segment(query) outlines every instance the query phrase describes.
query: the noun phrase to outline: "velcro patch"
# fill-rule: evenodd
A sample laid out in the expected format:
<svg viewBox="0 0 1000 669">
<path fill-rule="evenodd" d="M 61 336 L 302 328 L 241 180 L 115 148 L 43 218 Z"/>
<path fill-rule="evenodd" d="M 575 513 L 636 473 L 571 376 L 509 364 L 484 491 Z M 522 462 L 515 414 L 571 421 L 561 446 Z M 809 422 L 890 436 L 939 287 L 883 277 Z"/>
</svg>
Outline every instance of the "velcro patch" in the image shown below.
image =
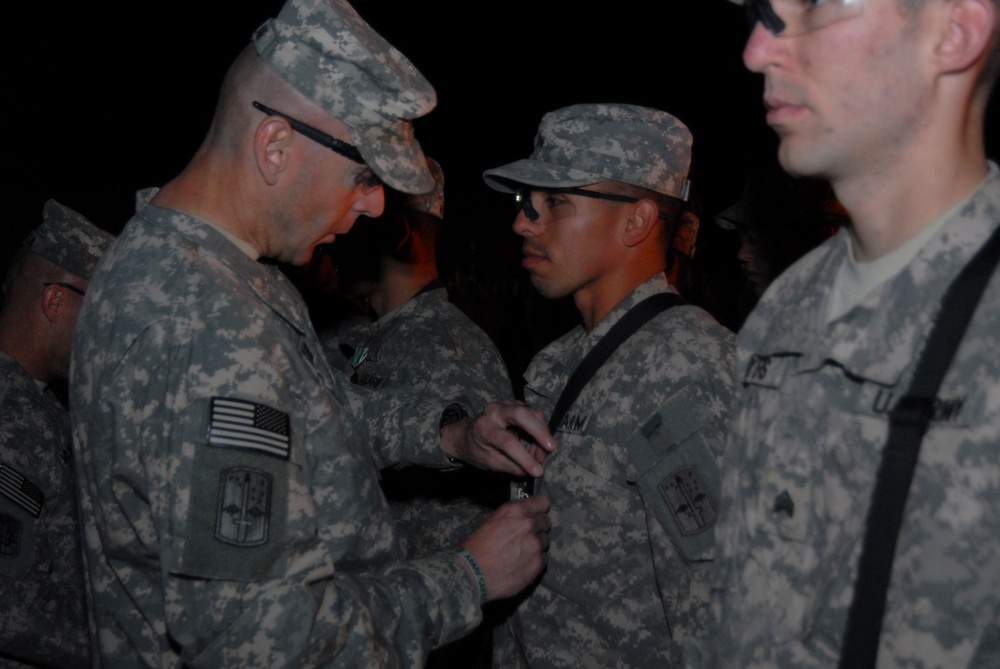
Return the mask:
<svg viewBox="0 0 1000 669">
<path fill-rule="evenodd" d="M 674 471 L 659 484 L 659 490 L 676 522 L 682 536 L 692 536 L 711 528 L 715 523 L 718 515 L 716 503 L 712 496 L 709 487 L 699 474 L 695 466 L 686 466 Z"/>
<path fill-rule="evenodd" d="M 681 557 L 689 562 L 715 559 L 715 528 L 718 518 L 718 500 L 721 487 L 721 477 L 716 459 L 703 433 L 707 420 L 695 410 L 697 403 L 686 391 L 680 391 L 630 435 L 628 445 L 630 459 L 628 481 L 636 485 L 647 512 L 651 512 L 666 532 Z"/>
<path fill-rule="evenodd" d="M 289 458 L 291 439 L 290 423 L 288 414 L 265 405 L 232 398 L 213 397 L 211 401 L 210 416 L 208 431 L 208 444 L 215 447 L 255 451 L 286 460 Z"/>
<path fill-rule="evenodd" d="M 778 388 L 788 374 L 793 372 L 801 355 L 797 353 L 777 353 L 779 354 L 767 355 L 755 354 L 750 358 L 743 376 L 743 386 L 761 386 L 771 388 Z"/>
<path fill-rule="evenodd" d="M 21 546 L 22 526 L 21 522 L 15 518 L 6 514 L 0 513 L 0 558 L 12 558 L 17 557 L 20 553 Z"/>
<path fill-rule="evenodd" d="M 566 413 L 558 426 L 557 430 L 571 434 L 577 434 L 581 435 L 585 434 L 590 420 L 590 414 Z"/>
<path fill-rule="evenodd" d="M 269 575 L 287 545 L 281 540 L 285 535 L 288 520 L 289 482 L 299 468 L 290 461 L 275 457 L 258 450 L 204 447 L 196 449 L 190 486 L 190 501 L 185 530 L 185 547 L 181 562 L 172 571 L 186 576 L 243 581 L 256 581 Z"/>
<path fill-rule="evenodd" d="M 41 489 L 25 477 L 9 467 L 4 465 L 0 465 L 0 492 L 35 518 L 39 516 L 43 507 L 45 495 Z"/>
<path fill-rule="evenodd" d="M 216 516 L 216 538 L 228 544 L 239 546 L 258 546 L 267 542 L 271 507 L 272 483 L 271 475 L 263 471 L 249 467 L 234 467 L 221 472 L 220 479 L 218 506 Z"/>
</svg>

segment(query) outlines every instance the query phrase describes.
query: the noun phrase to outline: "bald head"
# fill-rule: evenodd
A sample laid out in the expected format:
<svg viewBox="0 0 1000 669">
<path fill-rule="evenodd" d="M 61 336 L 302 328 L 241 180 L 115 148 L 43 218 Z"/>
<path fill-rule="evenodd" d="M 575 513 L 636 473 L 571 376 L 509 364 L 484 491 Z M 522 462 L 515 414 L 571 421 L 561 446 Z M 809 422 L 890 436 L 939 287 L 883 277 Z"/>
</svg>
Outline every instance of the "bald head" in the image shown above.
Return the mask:
<svg viewBox="0 0 1000 669">
<path fill-rule="evenodd" d="M 333 147 L 338 143 L 350 147 L 350 128 L 289 84 L 250 47 L 243 49 L 224 78 L 212 124 L 196 155 L 180 174 L 161 188 L 151 201 L 155 205 L 186 212 L 213 223 L 249 246 L 249 253 L 294 264 L 308 263 L 313 248 L 348 230 L 357 216 L 363 214 L 379 215 L 382 205 L 381 186 L 365 163 Z"/>
<path fill-rule="evenodd" d="M 206 142 L 212 149 L 238 152 L 249 148 L 247 139 L 254 131 L 264 116 L 251 103 L 257 101 L 307 122 L 318 122 L 331 117 L 316 104 L 287 83 L 267 65 L 250 45 L 243 50 L 231 66 L 223 82 L 215 114 Z"/>
</svg>

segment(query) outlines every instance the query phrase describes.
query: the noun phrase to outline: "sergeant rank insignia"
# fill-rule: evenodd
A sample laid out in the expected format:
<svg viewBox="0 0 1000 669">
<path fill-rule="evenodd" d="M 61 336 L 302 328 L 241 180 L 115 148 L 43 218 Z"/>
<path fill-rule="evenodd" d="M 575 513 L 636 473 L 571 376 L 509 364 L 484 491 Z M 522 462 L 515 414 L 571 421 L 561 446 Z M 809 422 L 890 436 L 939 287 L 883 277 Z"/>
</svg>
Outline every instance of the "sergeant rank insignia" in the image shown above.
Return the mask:
<svg viewBox="0 0 1000 669">
<path fill-rule="evenodd" d="M 794 517 L 795 505 L 788 491 L 786 489 L 775 498 L 772 510 L 775 513 L 785 513 L 790 518 Z"/>
<path fill-rule="evenodd" d="M 682 536 L 689 536 L 701 533 L 714 525 L 717 518 L 717 506 L 705 483 L 694 467 L 684 467 L 675 471 L 660 483 L 659 489 L 673 516 Z"/>
</svg>

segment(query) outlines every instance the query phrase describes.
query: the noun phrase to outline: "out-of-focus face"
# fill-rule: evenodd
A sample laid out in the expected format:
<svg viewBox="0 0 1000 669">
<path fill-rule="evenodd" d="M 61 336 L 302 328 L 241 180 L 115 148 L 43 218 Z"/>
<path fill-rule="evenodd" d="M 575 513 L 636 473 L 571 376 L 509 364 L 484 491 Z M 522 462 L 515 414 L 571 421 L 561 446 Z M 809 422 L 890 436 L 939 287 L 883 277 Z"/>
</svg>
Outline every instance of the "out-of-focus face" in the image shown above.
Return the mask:
<svg viewBox="0 0 1000 669">
<path fill-rule="evenodd" d="M 761 296 L 773 278 L 771 268 L 760 248 L 760 243 L 753 231 L 743 230 L 740 233 L 741 245 L 737 253 L 737 257 L 741 264 L 741 268 L 745 278 L 752 288 L 757 297 Z"/>
<path fill-rule="evenodd" d="M 779 158 L 783 167 L 792 174 L 824 177 L 832 181 L 858 175 L 859 170 L 891 170 L 923 121 L 927 99 L 919 54 L 920 21 L 909 16 L 894 0 L 864 0 L 863 11 L 797 35 L 772 34 L 759 21 L 754 27 L 744 51 L 744 62 L 750 70 L 764 74 L 764 101 L 767 108 L 767 121 L 780 137 Z"/>
<path fill-rule="evenodd" d="M 530 194 L 531 204 L 539 215 L 537 220 L 531 222 L 522 209 L 513 223 L 513 231 L 522 237 L 523 267 L 529 272 L 532 284 L 546 298 L 558 298 L 584 291 L 598 292 L 604 289 L 609 275 L 618 259 L 613 251 L 622 203 L 611 202 L 572 194 L 534 190 Z M 601 191 L 600 184 L 583 187 L 588 190 Z"/>
<path fill-rule="evenodd" d="M 74 331 L 84 297 L 81 292 L 85 293 L 89 285 L 89 281 L 74 274 L 72 278 L 67 278 L 63 283 L 74 287 L 70 289 L 63 285 L 55 284 L 48 286 L 46 290 L 59 290 L 60 308 L 56 334 L 52 351 L 53 358 L 52 363 L 53 374 L 61 378 L 68 379 Z"/>
</svg>

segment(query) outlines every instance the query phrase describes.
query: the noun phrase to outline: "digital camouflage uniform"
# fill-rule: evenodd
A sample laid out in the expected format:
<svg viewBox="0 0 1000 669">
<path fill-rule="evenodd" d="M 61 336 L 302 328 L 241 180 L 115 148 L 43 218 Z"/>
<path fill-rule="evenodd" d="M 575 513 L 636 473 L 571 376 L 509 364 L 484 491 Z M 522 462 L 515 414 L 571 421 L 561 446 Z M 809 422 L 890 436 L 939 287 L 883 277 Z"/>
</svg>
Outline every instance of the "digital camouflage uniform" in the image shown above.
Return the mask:
<svg viewBox="0 0 1000 669">
<path fill-rule="evenodd" d="M 503 359 L 488 336 L 457 307 L 449 302 L 446 288 L 439 287 L 420 292 L 404 304 L 375 321 L 324 334 L 322 339 L 328 359 L 336 370 L 355 383 L 378 391 L 393 388 L 406 388 L 420 395 L 461 398 L 473 415 L 479 413 L 488 402 L 512 398 L 512 391 Z M 406 468 L 387 473 L 394 486 L 406 497 L 397 501 L 390 498 L 390 504 L 407 556 L 413 557 L 456 545 L 491 508 L 455 496 L 460 491 L 483 493 L 471 485 L 497 484 L 496 476 L 486 472 L 464 470 L 436 471 L 423 468 L 413 471 Z M 345 355 L 342 344 L 350 351 L 363 351 L 354 355 Z"/>
<path fill-rule="evenodd" d="M 50 390 L 41 390 L 35 380 L 11 357 L 0 351 L 0 667 L 21 666 L 12 658 L 64 667 L 89 665 L 89 645 L 72 463 L 69 415 Z"/>
<path fill-rule="evenodd" d="M 507 628 L 514 634 L 499 637 L 495 656 L 497 668 L 676 667 L 685 658 L 698 662 L 709 619 L 710 565 L 714 557 L 714 528 L 718 513 L 720 457 L 728 414 L 734 352 L 734 336 L 702 310 L 685 304 L 660 312 L 624 341 L 588 382 L 560 422 L 555 435 L 559 448 L 546 460 L 545 475 L 536 490 L 550 499 L 551 541 L 548 566 L 537 587 L 517 609 Z M 680 120 L 661 110 L 624 104 L 576 104 L 543 115 L 530 157 L 483 172 L 489 187 L 514 194 L 528 222 L 540 219 L 522 190 L 565 191 L 587 196 L 575 187 L 600 184 L 589 196 L 623 200 L 602 183 L 609 179 L 682 201 L 688 197 L 692 134 Z M 676 292 L 661 271 L 638 283 L 588 334 L 581 324 L 537 354 L 525 374 L 525 401 L 551 418 L 557 402 L 579 364 L 626 314 L 649 297 Z M 671 219 L 667 198 L 656 198 L 664 229 L 642 243 L 659 244 L 659 235 L 673 235 L 680 223 Z M 659 262 L 660 247 L 645 246 L 638 258 L 644 263 Z M 637 280 L 604 269 L 601 278 Z M 638 203 L 641 192 L 622 201 Z"/>
<path fill-rule="evenodd" d="M 720 540 L 725 575 L 718 644 L 722 658 L 716 666 L 741 669 L 835 667 L 849 609 L 871 496 L 888 430 L 888 411 L 907 389 L 946 287 L 1000 223 L 1000 174 L 994 164 L 981 188 L 951 212 L 947 221 L 901 272 L 878 287 L 859 304 L 827 325 L 825 316 L 830 287 L 849 247 L 845 231 L 807 256 L 774 283 L 740 332 L 737 372 L 739 396 L 727 453 Z M 880 645 L 879 668 L 985 669 L 1000 666 L 1000 412 L 1000 272 L 992 278 L 940 390 L 929 429 L 924 438 L 899 536 Z"/>
<path fill-rule="evenodd" d="M 552 525 L 548 567 L 535 591 L 518 609 L 511 623 L 522 653 L 532 667 L 677 667 L 680 646 L 697 644 L 709 621 L 709 567 L 714 555 L 713 543 L 690 547 L 685 557 L 662 525 L 653 512 L 647 510 L 637 488 L 636 439 L 671 452 L 651 474 L 659 480 L 686 465 L 697 464 L 700 475 L 717 474 L 716 460 L 724 441 L 733 365 L 733 335 L 696 306 L 680 305 L 659 314 L 626 340 L 588 383 L 562 421 L 556 436 L 560 448 L 545 461 L 545 475 L 536 491 L 550 497 Z M 549 415 L 578 362 L 631 307 L 655 293 L 674 292 L 660 274 L 640 285 L 587 335 L 581 325 L 540 351 L 526 371 L 525 401 Z M 500 649 L 499 668 L 519 665 L 509 647 Z M 645 438 L 641 431 L 658 414 L 664 427 Z"/>
<path fill-rule="evenodd" d="M 403 459 L 446 467 L 438 430 L 442 411 L 452 400 L 365 392 L 332 376 L 300 295 L 274 263 L 255 261 L 216 228 L 189 215 L 149 204 L 146 192 L 119 242 L 95 275 L 80 315 L 71 381 L 74 447 L 78 460 L 85 551 L 95 643 L 102 662 L 112 666 L 276 666 L 419 667 L 430 648 L 465 634 L 481 620 L 479 587 L 468 566 L 453 552 L 403 564 L 376 471 Z M 346 126 L 362 161 L 388 184 L 405 192 L 430 190 L 433 184 L 411 122 L 434 108 L 435 91 L 410 62 L 376 33 L 342 0 L 288 0 L 275 19 L 266 21 L 252 36 L 256 56 L 273 72 Z M 175 191 L 182 204 L 203 196 L 204 188 L 193 181 Z M 222 96 L 222 104 L 243 103 L 239 95 Z"/>
<path fill-rule="evenodd" d="M 65 668 L 90 665 L 90 651 L 74 477 L 69 414 L 52 389 L 41 386 L 13 356 L 0 350 L 0 667 L 51 665 Z M 31 253 L 54 265 L 53 271 L 67 270 L 82 279 L 89 279 L 100 257 L 115 238 L 77 212 L 51 199 L 43 206 L 42 223 L 29 234 L 18 253 Z M 22 281 L 34 282 L 40 277 L 12 269 L 7 288 L 15 292 L 24 288 Z M 7 302 L 2 318 L 25 318 L 21 307 Z M 42 285 L 28 287 L 41 297 Z"/>
<path fill-rule="evenodd" d="M 93 620 L 103 663 L 112 666 L 330 666 L 373 667 L 420 666 L 428 649 L 471 630 L 481 618 L 477 585 L 453 553 L 400 564 L 391 521 L 378 485 L 376 468 L 402 457 L 407 446 L 416 461 L 441 464 L 438 423 L 445 401 L 406 406 L 391 393 L 350 398 L 346 392 L 359 392 L 332 376 L 300 295 L 275 266 L 254 261 L 213 228 L 191 216 L 140 202 L 137 213 L 93 278 L 77 332 L 73 387 L 74 441 L 80 467 L 81 511 L 85 520 L 85 549 L 94 603 Z M 419 447 L 433 450 L 420 460 Z M 369 411 L 356 423 L 351 414 Z M 237 424 L 242 412 L 248 427 Z"/>
</svg>

